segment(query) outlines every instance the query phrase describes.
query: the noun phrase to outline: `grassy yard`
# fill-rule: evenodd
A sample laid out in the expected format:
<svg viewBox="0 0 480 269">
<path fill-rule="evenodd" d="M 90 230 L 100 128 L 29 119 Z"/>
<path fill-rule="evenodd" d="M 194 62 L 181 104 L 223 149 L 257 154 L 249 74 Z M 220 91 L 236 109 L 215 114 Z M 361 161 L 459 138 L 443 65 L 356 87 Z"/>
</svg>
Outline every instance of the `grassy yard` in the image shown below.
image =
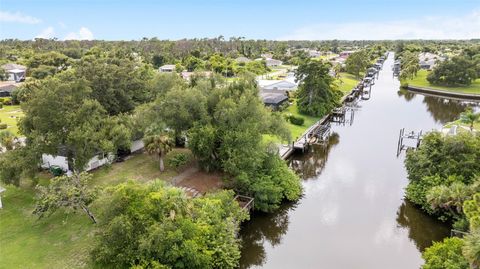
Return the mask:
<svg viewBox="0 0 480 269">
<path fill-rule="evenodd" d="M 23 113 L 20 107 L 21 106 L 15 105 L 10 106 L 8 105 L 4 105 L 2 109 L 0 109 L 0 117 L 1 123 L 5 123 L 8 125 L 7 129 L 15 135 L 19 134 L 18 133 L 18 129 L 17 122 L 19 118 L 19 117 L 23 116 Z"/>
<path fill-rule="evenodd" d="M 405 81 L 408 85 L 429 88 L 437 90 L 449 91 L 453 92 L 466 93 L 480 94 L 480 79 L 475 79 L 470 86 L 460 87 L 448 87 L 432 85 L 428 82 L 426 78 L 427 78 L 428 72 L 427 70 L 420 70 L 417 74 L 417 75 L 414 79 Z"/>
<path fill-rule="evenodd" d="M 94 242 L 95 227 L 83 212 L 71 213 L 60 211 L 48 217 L 38 220 L 32 213 L 34 206 L 34 188 L 30 186 L 15 187 L 11 186 L 6 186 L 7 191 L 3 193 L 2 200 L 4 208 L 0 210 L 0 268 L 95 268 L 88 258 Z M 99 186 L 113 185 L 130 179 L 138 180 L 143 182 L 158 178 L 168 181 L 179 173 L 167 165 L 165 173 L 160 173 L 158 163 L 156 159 L 145 154 L 137 154 L 122 163 L 115 163 L 108 167 L 101 168 L 93 172 L 93 180 L 92 185 Z M 173 153 L 187 150 L 184 149 L 175 149 Z"/>
<path fill-rule="evenodd" d="M 354 75 L 347 73 L 341 72 L 339 82 L 338 81 L 339 89 L 344 93 L 348 93 L 357 85 L 359 81 Z"/>
<path fill-rule="evenodd" d="M 457 121 L 450 122 L 445 125 L 444 128 L 450 128 L 454 125 L 456 125 L 462 127 L 464 128 L 457 128 L 457 131 L 460 132 L 469 132 L 470 130 L 470 125 L 463 123 L 459 120 L 455 120 Z M 474 131 L 476 132 L 480 132 L 480 122 L 476 122 L 475 124 L 474 122 Z"/>
</svg>

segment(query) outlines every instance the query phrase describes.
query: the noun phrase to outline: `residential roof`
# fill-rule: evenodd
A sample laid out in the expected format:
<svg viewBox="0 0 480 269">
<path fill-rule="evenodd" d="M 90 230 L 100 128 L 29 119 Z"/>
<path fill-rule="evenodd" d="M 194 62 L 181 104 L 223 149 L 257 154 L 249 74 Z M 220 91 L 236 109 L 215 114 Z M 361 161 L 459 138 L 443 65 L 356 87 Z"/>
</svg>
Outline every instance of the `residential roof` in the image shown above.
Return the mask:
<svg viewBox="0 0 480 269">
<path fill-rule="evenodd" d="M 10 93 L 18 87 L 22 83 L 15 83 L 15 81 L 3 81 L 1 82 L 0 83 L 0 92 L 8 92 Z"/>
<path fill-rule="evenodd" d="M 243 56 L 242 56 L 239 57 L 234 60 L 238 63 L 247 63 L 252 61 L 248 58 Z"/>
<path fill-rule="evenodd" d="M 5 64 L 0 67 L 7 71 L 17 70 L 21 70 L 24 71 L 28 68 L 26 67 L 25 66 L 13 63 L 7 63 L 9 64 Z"/>
<path fill-rule="evenodd" d="M 297 84 L 294 83 L 289 81 L 283 80 L 282 81 L 276 82 L 272 84 L 268 85 L 262 88 L 267 89 L 283 89 L 288 90 L 292 89 L 297 88 Z"/>
<path fill-rule="evenodd" d="M 167 64 L 169 65 L 164 65 L 159 68 L 160 69 L 175 69 L 176 67 L 176 66 L 172 64 Z"/>
<path fill-rule="evenodd" d="M 261 91 L 260 93 L 260 97 L 261 97 L 265 105 L 276 105 L 280 104 L 285 101 L 289 99 L 288 98 L 284 93 L 274 93 L 266 91 Z"/>
</svg>

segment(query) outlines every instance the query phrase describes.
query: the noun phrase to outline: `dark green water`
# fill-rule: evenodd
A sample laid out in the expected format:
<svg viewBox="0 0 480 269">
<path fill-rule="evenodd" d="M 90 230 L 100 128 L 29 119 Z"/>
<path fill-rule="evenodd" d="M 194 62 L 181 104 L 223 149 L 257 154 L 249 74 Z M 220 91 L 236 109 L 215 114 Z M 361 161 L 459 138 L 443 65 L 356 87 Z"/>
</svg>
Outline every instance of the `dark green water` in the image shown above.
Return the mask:
<svg viewBox="0 0 480 269">
<path fill-rule="evenodd" d="M 294 156 L 290 161 L 291 167 L 303 177 L 304 197 L 296 203 L 284 205 L 281 209 L 273 214 L 256 214 L 242 227 L 241 237 L 243 241 L 241 268 L 307 268 L 348 269 L 397 269 L 418 268 L 422 264 L 421 253 L 425 248 L 449 235 L 450 228 L 426 215 L 404 199 L 404 189 L 409 181 L 403 165 L 404 155 L 396 156 L 399 129 L 428 131 L 441 128 L 445 123 L 456 119 L 468 104 L 462 102 L 399 91 L 399 82 L 392 75 L 393 54 L 390 54 L 372 90 L 371 100 L 359 102 L 352 125 L 334 126 L 328 145 L 313 147 L 308 153 Z"/>
</svg>

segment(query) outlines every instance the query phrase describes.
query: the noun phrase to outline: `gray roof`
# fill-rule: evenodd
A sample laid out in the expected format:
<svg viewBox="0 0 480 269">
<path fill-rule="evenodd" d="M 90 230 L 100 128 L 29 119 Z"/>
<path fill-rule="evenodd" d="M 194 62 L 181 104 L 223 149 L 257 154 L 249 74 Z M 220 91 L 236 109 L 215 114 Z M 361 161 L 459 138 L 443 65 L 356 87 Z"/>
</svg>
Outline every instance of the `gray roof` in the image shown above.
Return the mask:
<svg viewBox="0 0 480 269">
<path fill-rule="evenodd" d="M 276 105 L 280 104 L 285 101 L 289 99 L 288 98 L 284 93 L 278 93 L 263 91 L 260 92 L 260 97 L 261 97 L 265 105 Z"/>
<path fill-rule="evenodd" d="M 0 85 L 0 92 L 8 92 L 10 93 L 18 87 L 14 84 L 7 84 L 5 85 Z"/>
<path fill-rule="evenodd" d="M 7 63 L 9 64 L 5 64 L 0 67 L 7 71 L 17 69 L 24 70 L 28 69 L 25 66 L 13 63 Z"/>
<path fill-rule="evenodd" d="M 297 88 L 297 84 L 287 81 L 283 80 L 285 81 L 280 81 L 266 86 L 262 88 L 267 89 L 275 89 L 288 90 L 292 89 Z"/>
</svg>

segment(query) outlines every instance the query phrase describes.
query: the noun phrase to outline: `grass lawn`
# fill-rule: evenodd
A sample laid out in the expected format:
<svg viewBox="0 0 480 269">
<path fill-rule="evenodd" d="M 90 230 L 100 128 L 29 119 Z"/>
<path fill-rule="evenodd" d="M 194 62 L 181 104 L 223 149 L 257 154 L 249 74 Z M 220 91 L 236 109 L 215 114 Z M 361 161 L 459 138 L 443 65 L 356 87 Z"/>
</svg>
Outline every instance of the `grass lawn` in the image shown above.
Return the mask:
<svg viewBox="0 0 480 269">
<path fill-rule="evenodd" d="M 0 109 L 0 117 L 1 123 L 5 123 L 8 125 L 7 129 L 15 135 L 19 134 L 18 133 L 18 129 L 17 122 L 19 117 L 23 116 L 23 113 L 19 105 L 4 105 L 2 109 Z"/>
<path fill-rule="evenodd" d="M 450 122 L 445 125 L 444 128 L 450 128 L 454 125 L 461 126 L 465 128 L 457 128 L 457 132 L 469 132 L 470 128 L 470 125 L 463 123 L 459 120 L 455 120 L 457 121 Z M 474 131 L 476 132 L 480 132 L 480 122 L 476 122 L 475 124 L 474 122 Z"/>
<path fill-rule="evenodd" d="M 406 83 L 411 86 L 415 86 L 429 88 L 437 90 L 449 91 L 453 92 L 466 93 L 480 94 L 480 79 L 475 79 L 477 80 L 473 81 L 471 85 L 463 87 L 451 87 L 431 85 L 426 79 L 429 71 L 425 70 L 420 70 L 415 78 L 411 80 L 407 80 Z"/>
<path fill-rule="evenodd" d="M 359 81 L 354 75 L 347 73 L 341 72 L 340 75 L 339 84 L 338 82 L 339 88 L 344 94 L 346 93 L 350 93 L 353 88 L 357 85 Z"/>
<path fill-rule="evenodd" d="M 32 213 L 34 206 L 34 189 L 30 186 L 15 187 L 11 186 L 6 186 L 7 191 L 2 194 L 2 200 L 4 208 L 0 210 L 0 268 L 94 268 L 89 259 L 89 253 L 92 248 L 94 240 L 95 227 L 83 212 L 71 213 L 60 211 L 50 216 L 39 220 Z M 160 174 L 158 162 L 155 158 L 145 154 L 137 154 L 122 163 L 115 163 L 108 167 L 101 168 L 93 172 L 93 180 L 92 185 L 99 186 L 113 185 L 129 179 L 139 180 L 143 182 L 158 178 L 168 181 L 178 173 L 166 163 L 166 171 Z M 175 149 L 167 158 L 176 152 L 184 152 L 189 151 L 184 149 Z M 95 212 L 95 208 L 91 209 Z"/>
</svg>

